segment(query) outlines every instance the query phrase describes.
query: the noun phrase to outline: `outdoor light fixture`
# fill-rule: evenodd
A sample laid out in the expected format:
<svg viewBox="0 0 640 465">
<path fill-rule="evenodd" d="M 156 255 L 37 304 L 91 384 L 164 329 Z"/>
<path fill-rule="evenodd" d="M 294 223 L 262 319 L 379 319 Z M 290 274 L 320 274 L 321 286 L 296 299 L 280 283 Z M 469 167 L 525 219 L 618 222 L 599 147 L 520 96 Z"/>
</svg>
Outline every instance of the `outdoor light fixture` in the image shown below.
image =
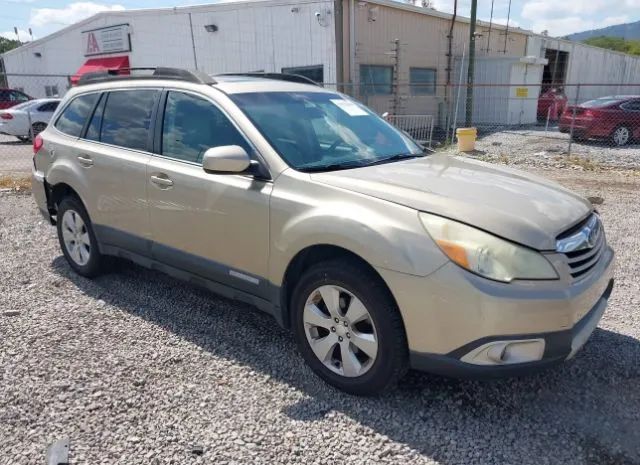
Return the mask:
<svg viewBox="0 0 640 465">
<path fill-rule="evenodd" d="M 214 24 L 208 24 L 210 25 L 205 25 L 204 27 L 207 32 L 217 32 L 218 30 L 218 26 Z"/>
</svg>

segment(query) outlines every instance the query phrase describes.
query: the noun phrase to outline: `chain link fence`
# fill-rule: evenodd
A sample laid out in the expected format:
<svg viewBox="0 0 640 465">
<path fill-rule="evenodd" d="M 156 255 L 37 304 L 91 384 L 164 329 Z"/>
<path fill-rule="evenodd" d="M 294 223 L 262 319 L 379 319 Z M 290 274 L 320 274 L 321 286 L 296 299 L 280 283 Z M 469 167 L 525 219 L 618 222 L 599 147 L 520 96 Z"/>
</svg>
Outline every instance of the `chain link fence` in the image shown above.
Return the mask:
<svg viewBox="0 0 640 465">
<path fill-rule="evenodd" d="M 525 159 L 573 156 L 622 168 L 640 168 L 640 84 L 503 84 L 479 83 L 471 87 L 460 82 L 449 85 L 438 84 L 427 72 L 416 76 L 390 77 L 383 68 L 362 68 L 357 83 L 323 83 L 325 88 L 342 92 L 360 101 L 427 147 L 455 152 L 456 130 L 462 127 L 476 127 L 478 134 L 475 154 L 490 157 Z M 72 74 L 0 74 L 0 125 L 0 175 L 15 172 L 29 173 L 31 166 L 31 138 L 48 124 L 57 102 L 72 87 Z"/>
</svg>

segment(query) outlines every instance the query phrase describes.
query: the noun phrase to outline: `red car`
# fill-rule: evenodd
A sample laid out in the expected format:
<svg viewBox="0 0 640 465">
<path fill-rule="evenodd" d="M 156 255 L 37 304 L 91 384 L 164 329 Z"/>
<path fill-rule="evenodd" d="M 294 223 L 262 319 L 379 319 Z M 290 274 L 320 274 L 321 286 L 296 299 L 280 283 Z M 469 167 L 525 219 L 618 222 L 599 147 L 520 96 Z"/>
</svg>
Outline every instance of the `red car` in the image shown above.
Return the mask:
<svg viewBox="0 0 640 465">
<path fill-rule="evenodd" d="M 17 90 L 2 88 L 0 88 L 0 110 L 10 108 L 14 106 L 32 99 L 31 97 L 23 92 Z"/>
<path fill-rule="evenodd" d="M 604 138 L 609 139 L 617 146 L 623 146 L 635 139 L 640 140 L 640 96 L 609 96 L 588 101 L 574 107 L 569 105 L 562 114 L 559 125 L 559 131 L 570 134 L 575 107 L 575 121 L 573 125 L 573 134 L 576 139 Z"/>
<path fill-rule="evenodd" d="M 567 98 L 561 90 L 555 88 L 551 88 L 541 94 L 538 100 L 537 113 L 537 118 L 540 120 L 546 120 L 548 116 L 550 121 L 557 121 L 560 117 L 566 107 L 568 100 Z"/>
</svg>

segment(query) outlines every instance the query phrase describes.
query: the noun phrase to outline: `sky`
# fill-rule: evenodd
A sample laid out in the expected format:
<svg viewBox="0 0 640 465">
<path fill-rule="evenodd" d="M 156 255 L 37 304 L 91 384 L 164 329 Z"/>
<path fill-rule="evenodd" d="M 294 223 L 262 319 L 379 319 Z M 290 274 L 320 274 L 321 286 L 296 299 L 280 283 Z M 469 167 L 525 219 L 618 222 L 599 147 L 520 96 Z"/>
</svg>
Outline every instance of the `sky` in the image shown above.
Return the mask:
<svg viewBox="0 0 640 465">
<path fill-rule="evenodd" d="M 537 32 L 547 31 L 552 36 L 562 36 L 575 32 L 604 27 L 615 24 L 631 22 L 640 20 L 640 0 L 511 0 L 510 24 Z M 66 0 L 0 0 L 0 36 L 15 39 L 14 26 L 19 29 L 20 40 L 26 41 L 30 38 L 28 30 L 31 28 L 34 38 L 41 38 L 57 30 L 101 11 L 178 6 L 201 3 L 214 3 L 206 0 L 119 0 L 112 2 L 101 0 L 86 1 Z M 509 0 L 493 0 L 494 6 L 493 18 L 495 22 L 505 23 L 509 13 Z M 492 0 L 478 0 L 478 18 L 488 20 L 491 14 Z M 451 13 L 453 9 L 453 0 L 431 0 L 434 7 L 438 10 Z M 469 17 L 471 0 L 459 0 L 458 13 Z"/>
</svg>

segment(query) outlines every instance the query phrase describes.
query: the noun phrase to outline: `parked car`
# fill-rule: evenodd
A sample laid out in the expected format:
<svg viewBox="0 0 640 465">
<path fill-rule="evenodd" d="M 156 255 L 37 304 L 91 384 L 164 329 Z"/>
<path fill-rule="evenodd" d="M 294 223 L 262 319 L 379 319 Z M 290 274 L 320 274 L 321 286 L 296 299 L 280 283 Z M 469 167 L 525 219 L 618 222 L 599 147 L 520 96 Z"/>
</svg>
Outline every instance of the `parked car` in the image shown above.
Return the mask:
<svg viewBox="0 0 640 465">
<path fill-rule="evenodd" d="M 0 88 L 0 110 L 10 108 L 14 106 L 32 99 L 30 96 L 21 91 L 12 89 Z"/>
<path fill-rule="evenodd" d="M 608 139 L 616 146 L 623 146 L 634 140 L 640 139 L 640 96 L 608 96 L 585 102 L 575 107 L 575 121 L 573 125 L 573 136 L 577 139 L 589 139 L 593 138 Z M 574 106 L 568 106 L 563 113 L 559 125 L 559 131 L 566 133 L 571 132 L 572 121 L 574 117 Z"/>
<path fill-rule="evenodd" d="M 159 68 L 148 79 L 88 74 L 67 94 L 48 128 L 34 139 L 33 196 L 44 217 L 56 224 L 61 249 L 71 268 L 84 277 L 94 277 L 104 270 L 106 256 L 117 256 L 203 286 L 228 297 L 250 303 L 272 315 L 279 324 L 292 331 L 304 359 L 322 380 L 353 394 L 375 394 L 395 383 L 408 367 L 453 376 L 494 376 L 529 372 L 573 357 L 587 340 L 603 314 L 613 287 L 614 253 L 607 242 L 599 215 L 587 200 L 551 182 L 532 175 L 475 160 L 430 153 L 361 104 L 344 95 L 291 76 L 205 75 L 198 72 Z"/>
<path fill-rule="evenodd" d="M 551 88 L 541 94 L 538 100 L 537 113 L 537 118 L 540 120 L 546 120 L 548 116 L 550 121 L 558 121 L 567 106 L 568 100 L 566 96 L 562 90 L 557 88 Z"/>
<path fill-rule="evenodd" d="M 47 126 L 54 112 L 60 103 L 60 99 L 38 99 L 25 102 L 5 110 L 0 110 L 0 134 L 12 135 L 23 141 L 30 140 L 32 134 L 36 135 L 43 131 Z"/>
</svg>

